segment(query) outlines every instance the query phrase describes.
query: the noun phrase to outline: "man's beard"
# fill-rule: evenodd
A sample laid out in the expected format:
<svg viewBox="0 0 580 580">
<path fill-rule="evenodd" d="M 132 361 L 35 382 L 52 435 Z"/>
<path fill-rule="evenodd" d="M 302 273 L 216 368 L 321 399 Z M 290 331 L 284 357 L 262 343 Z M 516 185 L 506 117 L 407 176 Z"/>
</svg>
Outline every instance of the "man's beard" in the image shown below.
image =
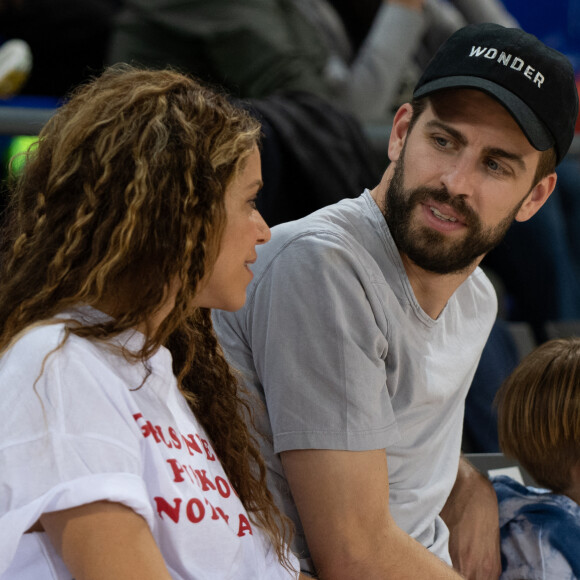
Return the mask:
<svg viewBox="0 0 580 580">
<path fill-rule="evenodd" d="M 478 258 L 487 253 L 501 242 L 524 201 L 523 199 L 507 217 L 494 227 L 484 229 L 478 214 L 459 196 L 451 196 L 445 187 L 434 189 L 427 187 L 421 187 L 411 190 L 404 190 L 404 157 L 405 149 L 403 148 L 387 190 L 383 212 L 391 234 L 400 253 L 407 255 L 410 260 L 423 269 L 438 274 L 458 273 L 469 269 Z M 444 203 L 451 207 L 461 216 L 461 220 L 468 229 L 464 238 L 456 241 L 449 239 L 441 233 L 430 228 L 411 225 L 411 217 L 414 210 L 420 203 L 429 200 Z"/>
</svg>

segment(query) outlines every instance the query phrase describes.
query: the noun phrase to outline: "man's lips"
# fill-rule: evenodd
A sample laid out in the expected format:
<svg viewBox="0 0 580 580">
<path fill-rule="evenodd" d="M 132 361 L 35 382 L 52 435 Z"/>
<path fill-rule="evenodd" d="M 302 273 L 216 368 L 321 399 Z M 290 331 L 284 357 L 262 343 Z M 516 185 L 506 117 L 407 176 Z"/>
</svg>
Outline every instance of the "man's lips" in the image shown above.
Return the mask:
<svg viewBox="0 0 580 580">
<path fill-rule="evenodd" d="M 442 221 L 464 225 L 466 220 L 464 216 L 455 210 L 449 205 L 428 200 L 428 201 L 422 203 L 434 216 Z"/>
<path fill-rule="evenodd" d="M 426 225 L 431 228 L 442 233 L 447 233 L 449 234 L 463 230 L 466 226 L 464 219 L 457 211 L 450 211 L 449 207 L 442 204 L 434 204 L 430 202 L 425 202 L 420 204 Z"/>
</svg>

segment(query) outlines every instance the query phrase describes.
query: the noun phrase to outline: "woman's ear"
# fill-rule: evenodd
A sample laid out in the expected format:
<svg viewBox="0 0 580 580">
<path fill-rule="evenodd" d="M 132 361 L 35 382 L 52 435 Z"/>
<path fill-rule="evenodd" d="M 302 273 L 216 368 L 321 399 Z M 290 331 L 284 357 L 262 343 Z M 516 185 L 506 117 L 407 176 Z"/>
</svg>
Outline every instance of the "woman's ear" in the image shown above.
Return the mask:
<svg viewBox="0 0 580 580">
<path fill-rule="evenodd" d="M 552 193 L 555 187 L 557 179 L 556 173 L 555 172 L 543 178 L 530 192 L 516 215 L 515 220 L 521 222 L 526 221 L 532 217 L 545 203 Z"/>
<path fill-rule="evenodd" d="M 403 149 L 404 144 L 408 131 L 413 111 L 412 107 L 410 103 L 405 103 L 399 108 L 394 117 L 389 139 L 388 152 L 390 161 L 397 161 Z"/>
</svg>

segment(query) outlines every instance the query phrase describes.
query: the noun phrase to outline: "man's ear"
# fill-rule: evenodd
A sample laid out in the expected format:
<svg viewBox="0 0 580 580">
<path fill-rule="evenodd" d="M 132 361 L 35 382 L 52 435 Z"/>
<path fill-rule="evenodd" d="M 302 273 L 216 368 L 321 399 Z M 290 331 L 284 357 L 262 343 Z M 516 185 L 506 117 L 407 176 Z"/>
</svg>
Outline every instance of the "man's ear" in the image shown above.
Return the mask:
<svg viewBox="0 0 580 580">
<path fill-rule="evenodd" d="M 530 192 L 516 215 L 515 220 L 521 222 L 526 221 L 532 217 L 545 203 L 552 193 L 555 187 L 557 179 L 557 175 L 555 172 L 548 175 L 538 182 Z"/>
<path fill-rule="evenodd" d="M 388 151 L 388 155 L 391 162 L 398 160 L 404 145 L 413 111 L 412 107 L 410 103 L 404 103 L 397 111 L 394 117 L 391 131 L 389 139 Z"/>
</svg>

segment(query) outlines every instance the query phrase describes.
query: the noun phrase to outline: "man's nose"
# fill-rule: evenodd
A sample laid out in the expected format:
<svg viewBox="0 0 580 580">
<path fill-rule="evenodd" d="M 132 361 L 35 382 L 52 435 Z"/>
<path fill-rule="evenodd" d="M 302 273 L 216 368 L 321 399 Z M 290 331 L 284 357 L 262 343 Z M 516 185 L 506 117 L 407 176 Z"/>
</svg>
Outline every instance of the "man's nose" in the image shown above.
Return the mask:
<svg viewBox="0 0 580 580">
<path fill-rule="evenodd" d="M 453 161 L 441 168 L 440 182 L 445 187 L 451 196 L 471 197 L 476 189 L 476 168 L 473 161 L 467 157 L 460 156 L 453 159 Z"/>
</svg>

